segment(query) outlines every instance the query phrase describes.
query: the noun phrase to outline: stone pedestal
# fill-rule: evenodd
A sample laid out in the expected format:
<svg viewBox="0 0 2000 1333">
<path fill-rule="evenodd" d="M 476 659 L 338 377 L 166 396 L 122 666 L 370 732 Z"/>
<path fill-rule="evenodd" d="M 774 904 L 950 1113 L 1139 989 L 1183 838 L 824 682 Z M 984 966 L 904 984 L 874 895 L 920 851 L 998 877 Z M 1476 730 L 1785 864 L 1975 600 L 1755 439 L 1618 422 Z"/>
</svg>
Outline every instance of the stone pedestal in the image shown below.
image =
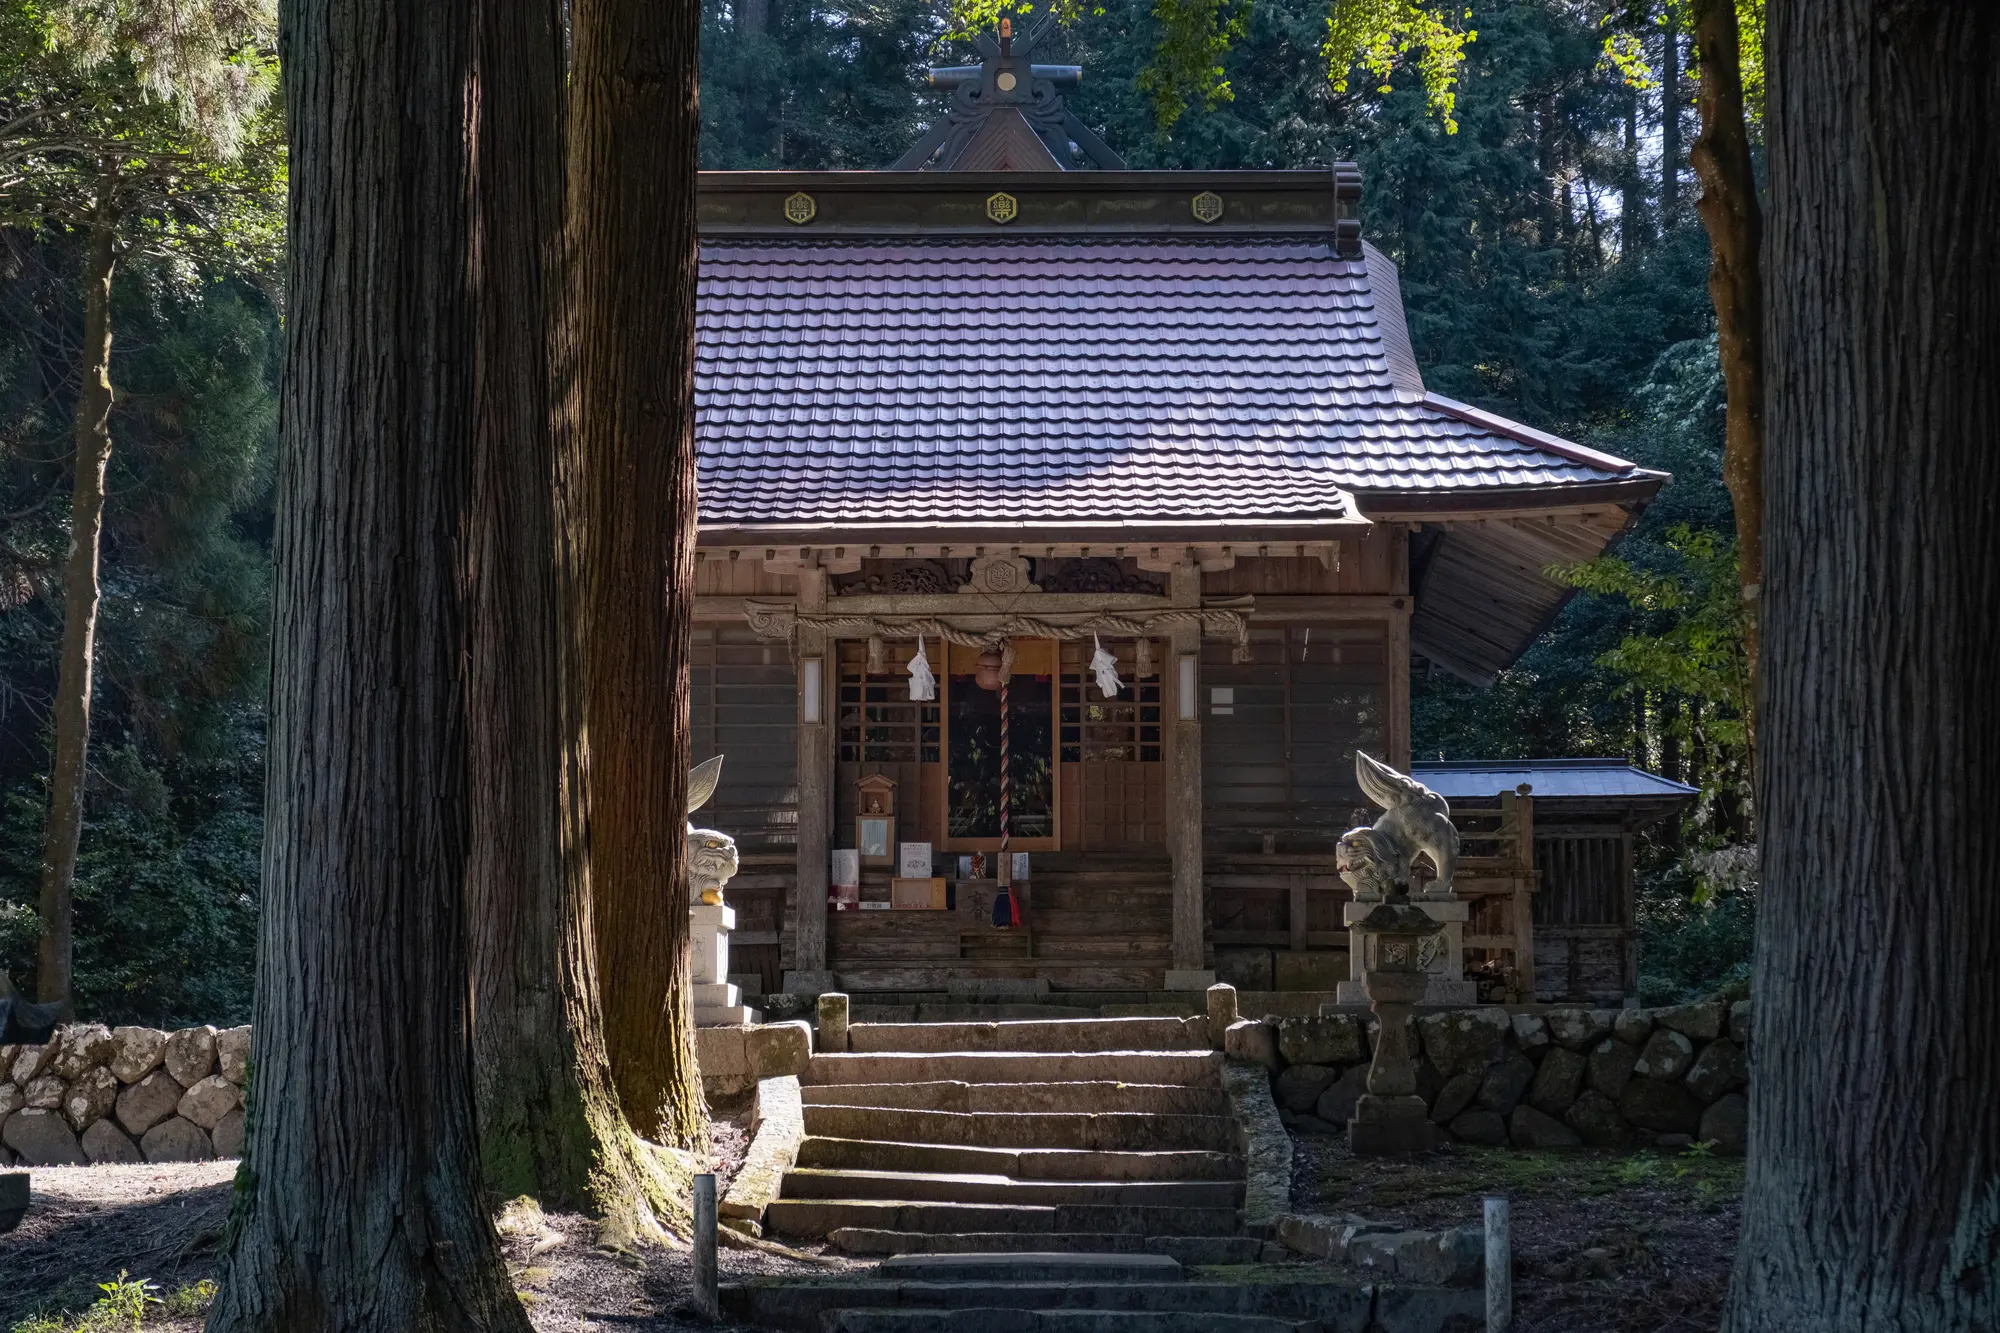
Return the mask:
<svg viewBox="0 0 2000 1333">
<path fill-rule="evenodd" d="M 760 1022 L 762 1014 L 743 1005 L 740 987 L 727 981 L 729 961 L 728 935 L 735 929 L 735 912 L 725 905 L 698 904 L 690 909 L 690 933 L 692 1000 L 695 1023 L 699 1028 Z"/>
<path fill-rule="evenodd" d="M 1411 898 L 1411 903 L 1444 928 L 1440 933 L 1426 940 L 1420 951 L 1419 962 L 1428 983 L 1419 1004 L 1428 1005 L 1470 1006 L 1478 1004 L 1476 983 L 1463 978 L 1463 936 L 1470 904 L 1455 897 L 1441 895 Z M 1338 983 L 1337 1002 L 1344 1004 L 1368 1003 L 1364 974 L 1367 940 L 1359 923 L 1380 903 L 1381 899 L 1352 901 L 1343 906 L 1343 920 L 1350 932 L 1349 978 Z"/>
<path fill-rule="evenodd" d="M 1368 931 L 1363 982 L 1379 1027 L 1364 1094 L 1358 1099 L 1348 1125 L 1351 1150 L 1358 1155 L 1394 1155 L 1427 1151 L 1436 1145 L 1436 1131 L 1417 1092 L 1417 1049 L 1412 1019 L 1414 1005 L 1425 995 L 1430 978 L 1418 968 L 1424 945 L 1442 934 L 1439 924 L 1405 899 L 1377 903 L 1357 926 Z"/>
</svg>

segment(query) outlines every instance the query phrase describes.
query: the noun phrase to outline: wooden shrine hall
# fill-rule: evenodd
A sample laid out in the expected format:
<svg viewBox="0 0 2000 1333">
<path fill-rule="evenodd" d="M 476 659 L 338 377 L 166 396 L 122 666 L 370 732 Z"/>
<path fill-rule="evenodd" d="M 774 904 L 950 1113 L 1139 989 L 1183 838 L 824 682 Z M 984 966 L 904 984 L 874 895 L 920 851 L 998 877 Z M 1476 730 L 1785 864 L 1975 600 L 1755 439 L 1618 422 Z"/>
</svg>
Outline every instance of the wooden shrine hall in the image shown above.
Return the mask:
<svg viewBox="0 0 2000 1333">
<path fill-rule="evenodd" d="M 700 504 L 692 718 L 695 757 L 728 756 L 706 821 L 739 840 L 734 967 L 750 991 L 934 994 L 982 977 L 1102 996 L 1196 989 L 1260 951 L 1269 989 L 1328 992 L 1347 969 L 1334 841 L 1373 814 L 1354 782 L 1356 748 L 1408 769 L 1411 657 L 1485 684 L 1541 634 L 1570 592 L 1541 571 L 1599 555 L 1664 482 L 1665 475 L 1428 392 L 1412 352 L 1395 266 L 1361 237 L 1358 170 L 1131 172 L 1062 105 L 1077 70 L 1032 62 L 1033 39 L 983 41 L 981 65 L 935 72 L 952 109 L 893 171 L 703 173 L 697 379 Z M 1527 910 L 1536 881 L 1532 846 L 1503 838 L 1478 874 L 1504 910 L 1473 958 L 1524 999 L 1536 993 Z M 1011 886 L 1020 924 L 995 926 L 1004 731 L 1009 852 L 1027 854 L 1026 879 Z M 903 844 L 927 844 L 936 893 L 899 891 Z M 859 863 L 858 886 L 833 884 L 835 863 Z"/>
</svg>

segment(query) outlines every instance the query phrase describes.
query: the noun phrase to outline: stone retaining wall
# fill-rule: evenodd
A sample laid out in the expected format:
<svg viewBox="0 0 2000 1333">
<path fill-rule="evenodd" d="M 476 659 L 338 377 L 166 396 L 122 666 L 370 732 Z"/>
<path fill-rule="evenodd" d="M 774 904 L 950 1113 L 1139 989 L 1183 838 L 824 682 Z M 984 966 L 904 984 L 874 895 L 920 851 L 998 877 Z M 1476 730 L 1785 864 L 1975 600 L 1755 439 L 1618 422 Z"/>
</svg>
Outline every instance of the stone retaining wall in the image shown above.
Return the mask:
<svg viewBox="0 0 2000 1333">
<path fill-rule="evenodd" d="M 60 1028 L 46 1045 L 0 1045 L 0 1164 L 55 1165 L 95 1162 L 187 1161 L 240 1156 L 244 1134 L 243 1094 L 247 1079 L 251 1029 L 247 1026 L 221 1031 L 205 1026 L 170 1033 L 146 1028 L 77 1024 Z"/>
<path fill-rule="evenodd" d="M 1713 1142 L 1718 1152 L 1740 1156 L 1746 1143 L 1751 1006 L 1714 1001 L 1634 1011 L 1559 1009 L 1539 1014 L 1484 1008 L 1431 1013 L 1416 1020 L 1422 1054 L 1418 1087 L 1434 1122 L 1459 1141 L 1526 1148 L 1683 1146 L 1692 1142 Z M 1270 1067 L 1280 1115 L 1294 1132 L 1343 1133 L 1356 1098 L 1364 1091 L 1372 1020 L 1341 1014 L 1240 1023 L 1229 1034 L 1230 1052 Z"/>
</svg>

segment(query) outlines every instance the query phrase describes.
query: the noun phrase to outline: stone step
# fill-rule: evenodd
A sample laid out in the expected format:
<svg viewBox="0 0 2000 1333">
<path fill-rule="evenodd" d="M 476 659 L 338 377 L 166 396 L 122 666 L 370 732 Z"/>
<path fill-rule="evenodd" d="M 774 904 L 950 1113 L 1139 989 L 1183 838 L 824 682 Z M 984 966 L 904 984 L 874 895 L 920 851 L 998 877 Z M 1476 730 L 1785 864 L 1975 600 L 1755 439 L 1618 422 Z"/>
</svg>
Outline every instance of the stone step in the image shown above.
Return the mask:
<svg viewBox="0 0 2000 1333">
<path fill-rule="evenodd" d="M 826 1239 L 836 1249 L 854 1256 L 886 1256 L 906 1254 L 945 1254 L 1048 1251 L 1068 1253 L 1155 1253 L 1168 1255 L 1184 1265 L 1230 1265 L 1254 1263 L 1260 1259 L 1265 1242 L 1253 1236 L 1145 1236 L 1117 1233 L 962 1233 L 934 1234 L 843 1228 L 831 1232 Z"/>
<path fill-rule="evenodd" d="M 848 1048 L 850 1053 L 937 1052 L 1081 1053 L 1208 1050 L 1210 1044 L 1205 1017 L 1133 1017 L 1125 1018 L 1057 1018 L 987 1022 L 859 1023 L 849 1027 Z"/>
<path fill-rule="evenodd" d="M 875 1266 L 877 1279 L 925 1282 L 1064 1282 L 1087 1281 L 1145 1282 L 1180 1281 L 1185 1275 L 1181 1265 L 1169 1257 L 1149 1254 L 1047 1252 L 924 1254 L 891 1257 Z"/>
<path fill-rule="evenodd" d="M 1225 1116 L 1193 1116 L 1128 1113 L 962 1113 L 851 1106 L 806 1105 L 803 1109 L 807 1134 L 815 1136 L 968 1146 L 1043 1149 L 1086 1149 L 1102 1151 L 1195 1150 L 1234 1152 L 1239 1144 L 1236 1121 Z"/>
<path fill-rule="evenodd" d="M 813 1055 L 800 1083 L 808 1086 L 863 1083 L 902 1084 L 930 1081 L 958 1081 L 970 1083 L 1069 1083 L 1106 1081 L 1219 1088 L 1222 1053 L 1205 1050 L 1179 1051 L 1091 1053 L 969 1052 L 937 1053 L 911 1052 Z"/>
<path fill-rule="evenodd" d="M 980 1312 L 985 1320 L 964 1326 L 980 1333 L 995 1333 L 1010 1326 L 1000 1322 L 1002 1311 L 1062 1312 L 1099 1315 L 1178 1314 L 1197 1321 L 1184 1326 L 1191 1330 L 1226 1329 L 1228 1318 L 1260 1317 L 1300 1323 L 1314 1320 L 1325 1333 L 1361 1333 L 1379 1328 L 1385 1333 L 1436 1333 L 1480 1327 L 1478 1323 L 1457 1322 L 1483 1314 L 1482 1293 L 1468 1289 L 1379 1288 L 1331 1277 L 1288 1279 L 1266 1272 L 1256 1282 L 1225 1282 L 1197 1278 L 1165 1282 L 912 1282 L 850 1277 L 731 1284 L 721 1289 L 723 1313 L 730 1318 L 778 1329 L 819 1330 L 822 1319 L 838 1311 L 894 1309 L 904 1312 Z"/>
<path fill-rule="evenodd" d="M 1031 1180 L 1078 1181 L 1238 1180 L 1244 1179 L 1244 1159 L 1232 1154 L 1206 1151 L 1160 1151 L 1108 1152 L 1069 1149 L 1027 1150 L 835 1138 L 809 1137 L 801 1142 L 796 1165 L 803 1168 L 936 1172 L 966 1172 L 1002 1175 Z"/>
<path fill-rule="evenodd" d="M 1121 1311 L 1029 1310 L 999 1307 L 940 1310 L 894 1308 L 882 1309 L 847 1309 L 838 1312 L 825 1326 L 833 1333 L 1321 1333 L 1321 1323 L 1269 1316 L 1170 1311 Z"/>
<path fill-rule="evenodd" d="M 1227 1100 L 1220 1088 L 1198 1088 L 1169 1084 L 1141 1084 L 1106 1081 L 1055 1083 L 971 1083 L 960 1081 L 933 1081 L 907 1084 L 829 1084 L 801 1089 L 805 1104 L 858 1105 L 958 1112 L 1141 1112 L 1175 1114 L 1216 1115 L 1227 1113 Z"/>
<path fill-rule="evenodd" d="M 954 1203 L 884 1199 L 820 1199 L 780 1198 L 767 1207 L 764 1223 L 766 1235 L 821 1238 L 840 1228 L 945 1234 L 979 1232 L 1117 1232 L 1147 1236 L 1234 1235 L 1240 1227 L 1237 1209 L 1074 1204 L 1051 1205 Z"/>
<path fill-rule="evenodd" d="M 1244 1185 L 1233 1181 L 1057 1181 L 1019 1180 L 1005 1175 L 806 1168 L 789 1171 L 784 1177 L 781 1197 L 789 1199 L 878 1199 L 988 1204 L 1137 1206 L 1167 1208 L 1236 1209 L 1242 1202 Z"/>
</svg>

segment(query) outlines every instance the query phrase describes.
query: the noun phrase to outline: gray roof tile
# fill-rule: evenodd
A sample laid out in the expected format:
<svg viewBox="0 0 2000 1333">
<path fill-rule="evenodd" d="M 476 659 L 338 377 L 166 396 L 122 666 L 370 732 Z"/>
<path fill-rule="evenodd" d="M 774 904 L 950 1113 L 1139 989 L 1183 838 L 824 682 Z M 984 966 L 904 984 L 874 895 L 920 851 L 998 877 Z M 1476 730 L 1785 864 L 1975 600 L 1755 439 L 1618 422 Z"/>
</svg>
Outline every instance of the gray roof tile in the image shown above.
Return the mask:
<svg viewBox="0 0 2000 1333">
<path fill-rule="evenodd" d="M 711 239 L 703 243 L 697 345 L 697 447 L 704 523 L 736 525 L 1312 521 L 1351 517 L 1344 491 L 1396 495 L 1603 484 L 1655 474 L 1423 394 L 1408 361 L 1400 309 L 1380 318 L 1366 260 L 1342 260 L 1322 237 L 1140 237 L 1103 240 L 1026 237 Z M 1393 269 L 1385 270 L 1383 301 L 1396 301 Z"/>
</svg>

